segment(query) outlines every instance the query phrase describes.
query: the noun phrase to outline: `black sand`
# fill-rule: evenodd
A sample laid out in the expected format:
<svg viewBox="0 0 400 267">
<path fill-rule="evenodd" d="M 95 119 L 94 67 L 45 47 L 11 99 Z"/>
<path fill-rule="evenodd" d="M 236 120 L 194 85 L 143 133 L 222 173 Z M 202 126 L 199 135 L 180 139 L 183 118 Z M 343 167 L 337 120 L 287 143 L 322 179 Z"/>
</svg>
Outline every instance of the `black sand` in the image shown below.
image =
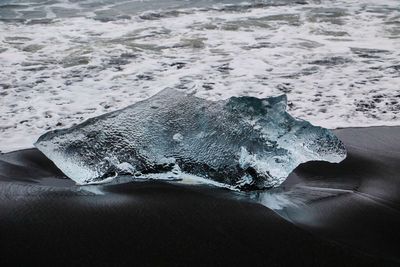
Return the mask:
<svg viewBox="0 0 400 267">
<path fill-rule="evenodd" d="M 349 153 L 347 159 L 340 164 L 313 162 L 302 165 L 291 175 L 281 188 L 270 194 L 284 195 L 292 204 L 276 212 L 262 205 L 263 201 L 220 189 L 207 186 L 189 186 L 153 181 L 101 186 L 77 187 L 70 179 L 64 179 L 62 173 L 37 150 L 31 149 L 0 155 L 0 266 L 197 266 L 370 266 L 400 266 L 400 166 L 400 127 L 377 127 L 369 128 L 336 130 L 336 134 L 345 142 Z"/>
</svg>

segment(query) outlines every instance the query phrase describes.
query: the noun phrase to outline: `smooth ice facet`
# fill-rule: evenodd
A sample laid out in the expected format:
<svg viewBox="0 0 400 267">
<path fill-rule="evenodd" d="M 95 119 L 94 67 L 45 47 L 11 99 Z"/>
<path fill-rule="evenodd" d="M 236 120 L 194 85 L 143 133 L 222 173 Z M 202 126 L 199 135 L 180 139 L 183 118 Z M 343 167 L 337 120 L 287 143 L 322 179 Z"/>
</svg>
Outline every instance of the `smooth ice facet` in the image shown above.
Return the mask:
<svg viewBox="0 0 400 267">
<path fill-rule="evenodd" d="M 280 185 L 295 167 L 306 161 L 316 160 L 339 162 L 346 157 L 346 151 L 342 142 L 327 129 L 314 126 L 304 120 L 296 120 L 286 112 L 287 99 L 285 95 L 262 99 L 251 97 L 235 97 L 219 101 L 209 101 L 171 89 L 166 89 L 150 98 L 120 110 L 90 119 L 83 123 L 67 129 L 52 131 L 41 136 L 35 145 L 63 171 L 66 175 L 80 184 L 95 183 L 122 174 L 143 174 L 180 171 L 196 175 L 241 189 L 253 189 L 270 188 Z"/>
</svg>

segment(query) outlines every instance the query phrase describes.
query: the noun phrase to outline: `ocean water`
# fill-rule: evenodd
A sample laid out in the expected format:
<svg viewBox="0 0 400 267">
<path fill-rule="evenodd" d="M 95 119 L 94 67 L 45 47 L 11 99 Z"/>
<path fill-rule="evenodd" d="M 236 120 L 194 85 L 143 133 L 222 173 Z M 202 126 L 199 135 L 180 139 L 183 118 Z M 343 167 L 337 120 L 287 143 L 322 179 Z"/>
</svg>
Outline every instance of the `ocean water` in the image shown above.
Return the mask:
<svg viewBox="0 0 400 267">
<path fill-rule="evenodd" d="M 107 0 L 0 0 L 0 148 L 2 152 L 31 147 L 38 136 L 49 130 L 67 127 L 98 115 L 121 108 L 147 98 L 167 87 L 195 93 L 200 97 L 213 100 L 245 95 L 263 97 L 287 93 L 289 101 L 288 110 L 292 115 L 309 121 L 314 124 L 329 128 L 382 125 L 400 125 L 400 0 L 394 0 L 273 0 L 255 1 L 215 0 L 185 1 L 157 0 L 130 1 Z"/>
</svg>

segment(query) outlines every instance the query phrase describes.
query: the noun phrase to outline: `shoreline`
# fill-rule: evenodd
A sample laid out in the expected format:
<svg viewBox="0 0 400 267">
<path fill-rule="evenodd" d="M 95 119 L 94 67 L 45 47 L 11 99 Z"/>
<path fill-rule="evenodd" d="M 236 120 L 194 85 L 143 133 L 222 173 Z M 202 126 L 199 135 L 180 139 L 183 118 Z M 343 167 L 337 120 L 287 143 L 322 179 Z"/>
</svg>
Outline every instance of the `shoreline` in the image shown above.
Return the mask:
<svg viewBox="0 0 400 267">
<path fill-rule="evenodd" d="M 400 218 L 400 127 L 383 126 L 379 127 L 338 129 L 333 132 L 346 144 L 348 157 L 342 163 L 310 162 L 300 165 L 279 188 L 270 191 L 238 194 L 230 191 L 205 185 L 194 186 L 158 181 L 149 181 L 93 186 L 77 186 L 71 179 L 63 179 L 64 175 L 43 155 L 35 149 L 27 149 L 0 155 L 0 235 L 2 239 L 0 262 L 3 266 L 51 262 L 61 265 L 108 265 L 112 264 L 127 265 L 197 266 L 242 264 L 292 266 L 396 266 L 400 264 L 398 253 L 400 235 L 397 230 Z M 23 260 L 23 255 L 31 255 Z"/>
</svg>

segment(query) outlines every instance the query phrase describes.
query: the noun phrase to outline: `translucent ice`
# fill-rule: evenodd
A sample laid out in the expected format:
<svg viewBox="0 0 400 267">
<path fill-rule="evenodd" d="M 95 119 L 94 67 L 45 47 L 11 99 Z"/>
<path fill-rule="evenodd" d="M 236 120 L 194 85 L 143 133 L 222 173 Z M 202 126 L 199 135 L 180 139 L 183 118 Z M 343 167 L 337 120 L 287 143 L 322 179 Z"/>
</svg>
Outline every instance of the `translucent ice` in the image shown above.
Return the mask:
<svg viewBox="0 0 400 267">
<path fill-rule="evenodd" d="M 253 189 L 270 188 L 280 185 L 294 168 L 305 161 L 320 160 L 338 163 L 346 157 L 346 151 L 342 142 L 327 129 L 314 126 L 304 120 L 296 120 L 286 112 L 287 99 L 285 95 L 261 99 L 250 97 L 235 97 L 219 101 L 209 101 L 171 89 L 166 89 L 146 100 L 137 103 L 123 109 L 90 119 L 83 123 L 67 129 L 52 131 L 41 136 L 35 145 L 63 171 L 66 175 L 80 184 L 100 182 L 120 174 L 131 174 L 137 176 L 154 173 L 170 172 L 174 173 L 178 172 L 189 173 L 240 189 Z"/>
</svg>

